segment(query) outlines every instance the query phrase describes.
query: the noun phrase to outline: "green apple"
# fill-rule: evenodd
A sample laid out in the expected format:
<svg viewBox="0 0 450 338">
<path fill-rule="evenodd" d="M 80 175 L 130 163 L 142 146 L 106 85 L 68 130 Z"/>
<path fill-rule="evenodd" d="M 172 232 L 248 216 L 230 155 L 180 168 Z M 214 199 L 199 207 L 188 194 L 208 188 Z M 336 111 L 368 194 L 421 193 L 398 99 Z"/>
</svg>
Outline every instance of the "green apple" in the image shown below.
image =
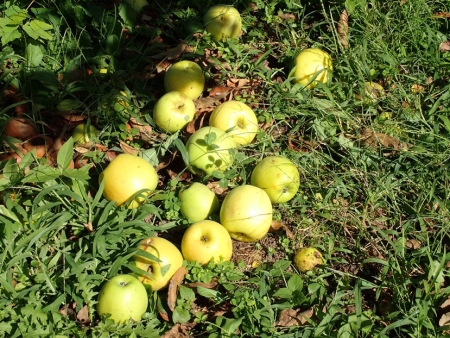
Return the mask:
<svg viewBox="0 0 450 338">
<path fill-rule="evenodd" d="M 231 100 L 223 103 L 216 107 L 210 116 L 209 125 L 228 132 L 233 138 L 238 145 L 246 145 L 252 142 L 258 130 L 258 123 L 257 118 L 253 110 L 247 104 L 237 101 Z"/>
<path fill-rule="evenodd" d="M 131 319 L 132 320 L 137 321 L 141 320 L 142 315 L 146 312 L 148 305 L 148 294 L 143 284 L 138 279 L 131 275 L 125 274 L 114 276 L 103 285 L 98 296 L 97 311 L 100 316 L 110 314 L 109 318 L 113 319 L 116 323 L 122 322 L 126 322 Z"/>
<path fill-rule="evenodd" d="M 171 66 L 166 73 L 164 79 L 164 84 L 166 92 L 177 91 L 184 94 L 193 100 L 197 99 L 204 90 L 205 77 L 202 68 L 195 62 L 187 60 L 183 60 L 176 63 Z"/>
<path fill-rule="evenodd" d="M 197 261 L 203 264 L 205 264 L 211 261 L 217 262 L 224 261 L 229 261 L 231 258 L 233 249 L 232 246 L 232 242 L 229 232 L 220 224 L 210 220 L 202 220 L 189 226 L 182 237 L 181 248 L 183 256 L 187 261 Z"/>
<path fill-rule="evenodd" d="M 83 145 L 87 144 L 92 140 L 90 139 L 94 139 L 98 137 L 100 133 L 98 129 L 90 123 L 89 127 L 85 124 L 79 124 L 73 128 L 72 133 L 73 140 L 75 145 Z"/>
<path fill-rule="evenodd" d="M 315 266 L 323 264 L 323 260 L 321 252 L 315 248 L 310 247 L 306 247 L 301 249 L 294 255 L 294 263 L 298 270 L 302 272 L 306 272 L 312 270 Z"/>
<path fill-rule="evenodd" d="M 137 254 L 134 257 L 135 266 L 140 269 L 149 272 L 153 277 L 149 277 L 148 275 L 144 274 L 138 277 L 141 282 L 145 285 L 151 286 L 153 291 L 157 291 L 167 287 L 171 279 L 175 273 L 183 264 L 183 258 L 178 248 L 172 242 L 160 237 L 151 237 L 140 242 L 138 249 L 145 251 L 159 260 Z"/>
<path fill-rule="evenodd" d="M 272 204 L 270 198 L 264 190 L 251 185 L 242 185 L 231 190 L 226 196 L 221 206 L 220 213 L 220 222 L 229 233 L 233 239 L 245 242 L 254 242 L 261 239 L 267 234 L 272 222 Z"/>
<path fill-rule="evenodd" d="M 196 108 L 193 100 L 181 92 L 176 91 L 172 91 L 163 95 L 156 103 L 153 110 L 153 118 L 155 123 L 166 132 L 173 133 L 178 131 L 185 127 L 194 117 L 196 112 Z"/>
<path fill-rule="evenodd" d="M 297 166 L 290 160 L 282 156 L 268 156 L 256 164 L 251 175 L 251 184 L 264 190 L 269 196 L 272 203 L 284 203 L 292 199 L 298 191 L 300 184 L 300 176 Z"/>
<path fill-rule="evenodd" d="M 189 170 L 195 173 L 204 173 L 208 175 L 212 174 L 216 170 L 223 172 L 232 164 L 237 145 L 231 136 L 220 129 L 215 127 L 208 126 L 199 129 L 191 135 L 186 144 L 186 148 L 189 156 Z"/>
<path fill-rule="evenodd" d="M 206 29 L 216 41 L 222 41 L 228 38 L 235 38 L 239 36 L 241 32 L 242 26 L 242 20 L 240 14 L 237 9 L 232 6 L 224 5 L 215 5 L 208 10 L 205 14 L 203 20 Z"/>
<path fill-rule="evenodd" d="M 294 73 L 295 81 L 310 89 L 316 86 L 318 82 L 326 83 L 331 80 L 333 67 L 332 66 L 332 60 L 329 54 L 318 48 L 309 48 L 300 52 L 295 59 L 295 68 Z"/>
<path fill-rule="evenodd" d="M 211 215 L 219 211 L 219 201 L 215 193 L 209 189 L 206 185 L 196 182 L 195 182 L 187 188 L 180 191 L 179 196 L 181 203 L 180 211 L 184 217 L 193 222 L 201 221 L 207 219 Z"/>
</svg>

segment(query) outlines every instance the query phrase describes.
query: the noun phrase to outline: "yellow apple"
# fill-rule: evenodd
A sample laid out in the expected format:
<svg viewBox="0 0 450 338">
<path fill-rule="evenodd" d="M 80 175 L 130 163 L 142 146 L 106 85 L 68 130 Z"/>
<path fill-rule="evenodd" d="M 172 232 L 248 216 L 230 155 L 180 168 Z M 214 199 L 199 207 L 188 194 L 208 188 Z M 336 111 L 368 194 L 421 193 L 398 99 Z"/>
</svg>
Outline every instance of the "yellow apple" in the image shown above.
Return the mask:
<svg viewBox="0 0 450 338">
<path fill-rule="evenodd" d="M 166 132 L 173 133 L 182 129 L 194 118 L 196 112 L 196 108 L 193 100 L 181 92 L 176 91 L 172 91 L 163 95 L 156 103 L 153 110 L 153 118 L 155 123 Z"/>
<path fill-rule="evenodd" d="M 138 279 L 131 275 L 125 274 L 123 275 L 117 275 L 112 278 L 103 285 L 98 296 L 97 309 L 98 315 L 103 316 L 109 314 L 109 318 L 113 320 L 117 323 L 127 322 L 129 320 L 139 321 L 144 313 L 146 312 L 148 305 L 148 297 L 147 292 L 143 284 Z"/>
<path fill-rule="evenodd" d="M 300 52 L 295 59 L 295 65 L 294 76 L 296 82 L 310 89 L 316 86 L 317 82 L 326 83 L 331 80 L 333 67 L 332 66 L 332 60 L 329 54 L 318 48 L 309 48 Z"/>
<path fill-rule="evenodd" d="M 206 29 L 216 41 L 222 41 L 228 38 L 235 38 L 239 36 L 241 32 L 242 26 L 242 20 L 239 11 L 235 8 L 231 6 L 225 5 L 215 5 L 208 10 L 205 14 L 203 20 Z"/>
<path fill-rule="evenodd" d="M 298 191 L 300 184 L 300 176 L 297 166 L 291 161 L 285 157 L 281 156 L 267 156 L 256 165 L 251 174 L 251 184 L 264 190 L 269 196 L 272 203 L 284 203 L 292 199 Z"/>
<path fill-rule="evenodd" d="M 144 240 L 139 244 L 138 248 L 154 256 L 159 259 L 159 261 L 137 254 L 134 257 L 135 266 L 140 269 L 148 272 L 153 276 L 151 277 L 144 274 L 137 278 L 145 285 L 151 286 L 153 291 L 157 291 L 168 286 L 170 280 L 175 273 L 183 264 L 183 258 L 178 248 L 172 243 L 164 238 L 156 237 L 152 237 Z"/>
<path fill-rule="evenodd" d="M 272 222 L 272 204 L 268 195 L 263 189 L 250 185 L 242 185 L 231 190 L 226 196 L 221 206 L 220 213 L 220 222 L 229 233 L 233 239 L 245 242 L 253 242 L 261 239 L 267 234 Z"/>
<path fill-rule="evenodd" d="M 181 92 L 193 100 L 197 99 L 204 90 L 205 77 L 202 68 L 195 62 L 187 60 L 183 60 L 176 63 L 171 66 L 166 73 L 164 79 L 164 84 L 166 92 L 175 91 Z"/>
<path fill-rule="evenodd" d="M 215 193 L 205 185 L 194 181 L 194 183 L 179 193 L 179 197 L 181 204 L 180 210 L 183 216 L 192 222 L 195 222 L 207 219 L 211 215 L 219 211 L 219 201 Z"/>
<path fill-rule="evenodd" d="M 237 145 L 231 136 L 218 128 L 208 126 L 199 129 L 191 135 L 186 144 L 186 148 L 189 156 L 189 170 L 194 173 L 204 173 L 209 175 L 213 173 L 213 170 L 224 171 L 232 164 L 234 156 L 233 155 Z"/>
<path fill-rule="evenodd" d="M 238 145 L 246 145 L 252 142 L 258 130 L 258 123 L 257 118 L 253 110 L 247 105 L 241 102 L 232 100 L 233 101 L 227 101 L 216 107 L 210 116 L 209 125 L 228 132 L 233 138 Z"/>
<path fill-rule="evenodd" d="M 73 140 L 75 145 L 83 145 L 87 144 L 93 139 L 97 138 L 100 133 L 98 129 L 94 126 L 89 124 L 89 128 L 86 124 L 79 124 L 72 130 L 72 134 Z"/>
<path fill-rule="evenodd" d="M 294 263 L 298 270 L 302 272 L 306 272 L 312 270 L 315 266 L 323 264 L 323 260 L 322 255 L 318 249 L 310 247 L 306 247 L 299 250 L 294 257 Z"/>
<path fill-rule="evenodd" d="M 156 171 L 149 162 L 140 157 L 129 154 L 120 154 L 112 160 L 110 164 L 103 171 L 99 176 L 99 183 L 104 182 L 103 196 L 110 201 L 115 201 L 117 205 L 121 206 L 128 202 L 132 196 L 141 191 L 141 194 L 134 198 L 129 205 L 129 208 L 136 208 L 143 203 L 148 195 L 157 187 L 158 181 L 158 176 Z"/>
<path fill-rule="evenodd" d="M 182 237 L 181 250 L 184 258 L 188 261 L 197 261 L 203 264 L 205 264 L 211 261 L 217 262 L 230 260 L 232 255 L 232 241 L 229 233 L 222 225 L 216 222 L 208 220 L 202 220 L 189 226 Z"/>
</svg>

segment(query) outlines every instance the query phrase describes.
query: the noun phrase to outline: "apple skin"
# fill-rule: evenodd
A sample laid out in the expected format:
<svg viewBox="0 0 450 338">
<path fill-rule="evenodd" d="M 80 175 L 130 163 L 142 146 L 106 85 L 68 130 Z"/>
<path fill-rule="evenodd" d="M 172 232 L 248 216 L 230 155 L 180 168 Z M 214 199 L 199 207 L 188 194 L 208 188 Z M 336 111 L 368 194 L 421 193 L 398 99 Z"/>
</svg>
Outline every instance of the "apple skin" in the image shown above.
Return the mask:
<svg viewBox="0 0 450 338">
<path fill-rule="evenodd" d="M 233 138 L 238 145 L 246 145 L 252 142 L 255 137 L 258 130 L 258 123 L 257 118 L 253 110 L 247 104 L 237 101 L 231 100 L 223 103 L 216 107 L 210 116 L 209 125 L 228 132 Z"/>
<path fill-rule="evenodd" d="M 232 6 L 224 5 L 215 5 L 208 9 L 203 18 L 203 22 L 207 31 L 210 33 L 214 40 L 219 41 L 223 41 L 229 38 L 236 38 L 240 35 L 242 27 L 242 20 L 240 14 L 238 10 Z"/>
<path fill-rule="evenodd" d="M 323 264 L 323 259 L 322 255 L 318 249 L 310 247 L 306 247 L 301 249 L 294 255 L 294 263 L 298 270 L 302 272 L 306 272 L 312 270 L 315 266 Z"/>
<path fill-rule="evenodd" d="M 300 184 L 300 177 L 298 169 L 294 163 L 288 159 L 282 156 L 267 156 L 259 162 L 257 164 L 254 168 L 251 175 L 251 184 L 264 190 L 269 196 L 272 203 L 284 203 L 292 199 L 298 191 Z"/>
<path fill-rule="evenodd" d="M 75 145 L 83 145 L 88 144 L 91 140 L 91 138 L 97 138 L 100 132 L 99 131 L 95 126 L 91 125 L 89 125 L 89 129 L 86 124 L 78 124 L 78 125 L 74 127 L 72 131 L 72 135 L 74 142 Z"/>
<path fill-rule="evenodd" d="M 158 175 L 156 171 L 149 162 L 140 157 L 129 154 L 118 154 L 103 171 L 99 176 L 99 183 L 104 182 L 103 196 L 110 201 L 115 201 L 117 205 L 121 206 L 127 202 L 136 193 L 144 189 L 148 190 L 142 194 L 147 195 L 156 188 L 159 180 Z M 137 196 L 129 205 L 129 209 L 136 208 L 144 202 L 145 198 L 141 196 Z"/>
<path fill-rule="evenodd" d="M 193 100 L 181 92 L 172 91 L 163 95 L 156 103 L 153 110 L 153 118 L 155 123 L 163 130 L 170 133 L 173 133 L 178 131 L 185 127 L 194 117 L 196 112 L 196 108 Z"/>
<path fill-rule="evenodd" d="M 294 74 L 296 82 L 310 89 L 314 88 L 318 82 L 326 83 L 331 80 L 332 72 L 333 68 L 332 64 L 332 60 L 329 54 L 318 48 L 309 48 L 300 52 L 295 59 L 295 69 Z"/>
<path fill-rule="evenodd" d="M 233 160 L 232 150 L 236 149 L 237 145 L 231 136 L 227 134 L 219 128 L 208 126 L 210 127 L 203 127 L 199 129 L 191 135 L 186 144 L 186 148 L 189 156 L 189 170 L 195 174 L 204 173 L 208 175 L 212 174 L 214 170 L 224 171 L 232 164 Z M 205 138 L 211 137 L 215 133 L 215 140 L 208 144 L 205 142 Z"/>
<path fill-rule="evenodd" d="M 267 234 L 272 222 L 272 204 L 268 195 L 263 189 L 250 185 L 242 185 L 231 190 L 226 196 L 222 203 L 220 211 L 220 222 L 229 233 L 233 239 L 244 242 L 254 242 L 259 240 Z"/>
<path fill-rule="evenodd" d="M 164 84 L 166 92 L 177 91 L 184 94 L 193 100 L 197 99 L 204 90 L 205 78 L 202 68 L 199 65 L 192 61 L 184 60 L 176 63 L 171 66 L 166 73 L 164 79 Z"/>
<path fill-rule="evenodd" d="M 209 189 L 206 185 L 196 182 L 193 183 L 193 184 L 179 193 L 179 198 L 181 202 L 181 206 L 180 211 L 184 217 L 192 222 L 195 222 L 207 219 L 211 215 L 218 212 L 220 206 L 218 198 L 214 192 Z"/>
<path fill-rule="evenodd" d="M 138 248 L 149 253 L 158 258 L 160 262 L 138 255 L 133 256 L 136 267 L 142 270 L 152 272 L 153 278 L 146 275 L 139 276 L 138 279 L 145 285 L 150 286 L 153 291 L 157 291 L 167 287 L 172 277 L 175 273 L 183 264 L 183 258 L 181 253 L 175 245 L 166 239 L 158 237 L 151 237 L 140 242 Z"/>
<path fill-rule="evenodd" d="M 222 225 L 214 221 L 208 220 L 202 220 L 189 226 L 182 237 L 181 250 L 184 258 L 188 261 L 197 261 L 203 264 L 205 264 L 211 261 L 217 262 L 230 260 L 232 256 L 232 241 L 229 233 Z"/>
<path fill-rule="evenodd" d="M 114 276 L 103 285 L 98 296 L 97 311 L 100 316 L 111 314 L 109 318 L 114 320 L 117 323 L 126 322 L 130 319 L 136 321 L 140 321 L 142 316 L 146 311 L 148 306 L 148 295 L 144 286 L 136 277 L 126 274 Z"/>
</svg>

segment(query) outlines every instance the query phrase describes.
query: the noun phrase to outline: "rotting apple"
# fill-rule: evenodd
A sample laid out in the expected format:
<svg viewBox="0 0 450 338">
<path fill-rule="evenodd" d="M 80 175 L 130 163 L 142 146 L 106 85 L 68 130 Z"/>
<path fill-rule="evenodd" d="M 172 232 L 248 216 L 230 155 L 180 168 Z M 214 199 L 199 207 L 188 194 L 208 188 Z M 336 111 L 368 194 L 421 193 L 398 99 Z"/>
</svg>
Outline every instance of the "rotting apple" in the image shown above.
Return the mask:
<svg viewBox="0 0 450 338">
<path fill-rule="evenodd" d="M 243 185 L 232 189 L 226 196 L 222 203 L 220 210 L 220 222 L 229 233 L 232 238 L 239 241 L 248 242 L 254 242 L 259 240 L 266 235 L 271 225 L 273 212 L 271 200 L 268 195 L 263 189 L 250 185 Z"/>
<path fill-rule="evenodd" d="M 318 249 L 311 247 L 304 247 L 297 251 L 294 257 L 294 263 L 298 270 L 302 272 L 306 272 L 312 270 L 315 266 L 323 264 L 323 258 L 321 253 Z"/>
<path fill-rule="evenodd" d="M 284 203 L 292 199 L 298 191 L 300 184 L 300 177 L 298 167 L 290 160 L 283 156 L 268 156 L 257 163 L 252 172 L 251 177 L 251 184 L 264 190 L 269 196 L 272 203 Z"/>
<path fill-rule="evenodd" d="M 252 142 L 256 135 L 258 128 L 258 120 L 253 110 L 249 106 L 242 102 L 231 100 L 232 101 L 227 101 L 217 106 L 210 116 L 209 125 L 220 129 L 229 133 L 238 145 L 246 145 Z"/>
<path fill-rule="evenodd" d="M 129 208 L 136 208 L 144 202 L 146 198 L 156 187 L 158 183 L 158 176 L 156 171 L 149 162 L 140 157 L 129 154 L 118 154 L 111 162 L 99 175 L 99 183 L 104 182 L 103 196 L 110 201 L 115 201 L 117 205 L 121 206 L 130 201 Z M 140 192 L 131 202 L 130 199 L 139 192 Z"/>
<path fill-rule="evenodd" d="M 195 222 L 207 219 L 211 215 L 219 211 L 220 204 L 217 195 L 205 185 L 195 181 L 194 183 L 179 192 L 179 198 L 181 202 L 180 210 L 183 216 L 192 222 Z"/>
<path fill-rule="evenodd" d="M 151 274 L 151 277 L 144 273 L 137 278 L 145 285 L 150 286 L 153 291 L 157 291 L 167 287 L 171 279 L 175 273 L 183 264 L 183 258 L 181 253 L 175 245 L 166 239 L 159 237 L 152 237 L 142 240 L 138 246 L 138 249 L 147 252 L 150 256 L 144 256 L 138 253 L 133 257 L 136 267 Z"/>
<path fill-rule="evenodd" d="M 222 41 L 228 38 L 236 38 L 240 35 L 242 27 L 242 21 L 241 16 L 238 10 L 232 6 L 226 5 L 217 5 L 210 7 L 203 17 L 203 21 L 206 29 L 216 41 Z"/>
<path fill-rule="evenodd" d="M 237 145 L 231 136 L 220 129 L 215 127 L 208 126 L 199 129 L 191 135 L 186 144 L 186 148 L 189 156 L 189 170 L 195 174 L 204 173 L 208 175 L 212 174 L 215 170 L 223 172 L 232 164 Z"/>
<path fill-rule="evenodd" d="M 331 79 L 333 69 L 331 56 L 324 51 L 318 48 L 308 48 L 303 50 L 295 57 L 294 81 L 310 89 L 315 87 L 318 82 L 326 83 L 330 81 Z"/>
<path fill-rule="evenodd" d="M 176 91 L 172 91 L 163 95 L 156 103 L 153 110 L 153 118 L 155 123 L 166 132 L 173 133 L 178 131 L 185 127 L 194 117 L 196 112 L 196 108 L 193 100 L 181 92 Z"/>
<path fill-rule="evenodd" d="M 187 60 L 183 60 L 172 65 L 167 71 L 164 77 L 164 85 L 166 92 L 177 91 L 184 94 L 193 100 L 197 99 L 204 90 L 205 78 L 202 68 L 195 62 Z"/>
<path fill-rule="evenodd" d="M 148 305 L 148 294 L 143 284 L 138 279 L 131 275 L 127 274 L 123 274 L 114 276 L 103 285 L 98 296 L 97 311 L 100 316 L 104 316 L 110 314 L 110 319 L 117 323 L 127 322 L 129 320 L 140 321 L 142 316 L 146 312 Z"/>
<path fill-rule="evenodd" d="M 183 257 L 188 261 L 197 261 L 203 264 L 205 264 L 211 261 L 217 262 L 224 261 L 228 261 L 231 259 L 233 250 L 231 237 L 227 230 L 220 224 L 214 221 L 208 220 L 202 220 L 190 225 L 185 232 L 182 238 L 181 249 Z"/>
<path fill-rule="evenodd" d="M 89 125 L 85 124 L 79 124 L 73 128 L 72 133 L 73 140 L 75 145 L 83 145 L 87 144 L 92 141 L 91 140 L 96 138 L 98 137 L 100 133 L 99 131 L 94 125 L 90 124 Z"/>
</svg>

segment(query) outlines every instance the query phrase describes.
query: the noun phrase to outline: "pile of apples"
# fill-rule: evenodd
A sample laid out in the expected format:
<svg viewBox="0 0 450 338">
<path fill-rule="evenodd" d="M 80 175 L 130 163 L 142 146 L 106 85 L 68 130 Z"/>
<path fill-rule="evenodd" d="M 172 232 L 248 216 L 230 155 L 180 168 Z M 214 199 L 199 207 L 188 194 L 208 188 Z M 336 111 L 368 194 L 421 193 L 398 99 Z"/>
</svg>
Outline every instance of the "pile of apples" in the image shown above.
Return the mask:
<svg viewBox="0 0 450 338">
<path fill-rule="evenodd" d="M 181 213 L 190 223 L 183 235 L 180 249 L 165 238 L 157 237 L 147 238 L 141 241 L 133 258 L 136 269 L 133 275 L 118 275 L 107 282 L 100 292 L 97 308 L 99 315 L 110 314 L 112 319 L 118 322 L 130 319 L 140 320 L 148 305 L 147 290 L 157 291 L 167 287 L 174 274 L 183 265 L 183 261 L 196 261 L 201 263 L 229 261 L 233 253 L 233 241 L 255 242 L 266 236 L 272 223 L 273 204 L 288 202 L 295 196 L 300 186 L 300 176 L 297 166 L 285 156 L 266 156 L 257 163 L 251 172 L 250 183 L 232 188 L 221 202 L 215 193 L 204 184 L 196 181 L 180 191 Z M 185 145 L 189 157 L 188 168 L 192 173 L 200 177 L 227 170 L 233 163 L 236 152 L 253 141 L 258 131 L 258 120 L 252 108 L 242 102 L 231 100 L 218 105 L 209 116 L 209 126 L 200 128 L 191 135 Z M 156 102 L 153 112 L 153 120 L 158 127 L 169 134 L 183 130 L 196 116 L 196 107 L 194 102 L 204 91 L 205 76 L 200 66 L 192 61 L 184 60 L 173 64 L 166 73 L 164 80 L 165 94 Z M 105 198 L 121 206 L 137 209 L 157 187 L 159 177 L 151 164 L 142 158 L 128 154 L 119 154 L 100 175 L 99 180 Z M 315 47 L 303 51 L 296 57 L 295 81 L 307 88 L 312 88 L 319 82 L 329 81 L 332 69 L 331 59 L 328 54 Z M 214 6 L 204 15 L 205 28 L 215 40 L 239 37 L 242 22 L 238 11 L 230 6 Z M 295 263 L 302 272 L 322 262 L 322 256 L 316 249 L 299 251 L 295 258 Z M 211 220 L 211 216 L 219 214 L 219 222 Z"/>
</svg>

